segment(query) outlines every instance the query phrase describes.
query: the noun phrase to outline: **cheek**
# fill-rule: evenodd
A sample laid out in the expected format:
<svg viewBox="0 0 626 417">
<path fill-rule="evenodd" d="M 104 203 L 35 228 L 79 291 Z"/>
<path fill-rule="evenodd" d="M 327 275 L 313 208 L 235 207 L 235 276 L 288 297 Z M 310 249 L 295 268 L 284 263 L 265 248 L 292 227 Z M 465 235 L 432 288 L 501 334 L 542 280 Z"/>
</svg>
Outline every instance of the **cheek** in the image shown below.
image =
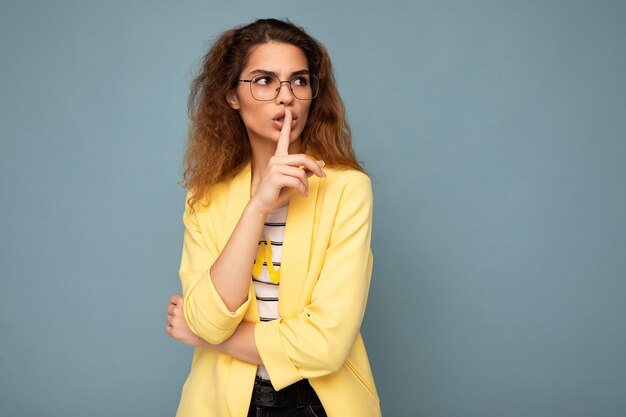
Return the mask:
<svg viewBox="0 0 626 417">
<path fill-rule="evenodd" d="M 303 116 L 305 117 L 304 122 L 305 123 L 301 124 L 301 131 L 304 130 L 304 125 L 305 127 L 307 123 L 308 125 L 310 114 L 310 105 L 307 109 L 302 112 Z"/>
<path fill-rule="evenodd" d="M 262 110 L 258 108 L 254 103 L 241 103 L 241 107 L 239 112 L 242 119 L 247 128 L 254 128 L 259 122 L 263 118 L 263 114 Z"/>
<path fill-rule="evenodd" d="M 242 109 L 240 112 L 240 116 L 246 127 L 250 127 L 254 124 L 255 120 L 255 116 L 254 112 L 246 111 Z"/>
</svg>

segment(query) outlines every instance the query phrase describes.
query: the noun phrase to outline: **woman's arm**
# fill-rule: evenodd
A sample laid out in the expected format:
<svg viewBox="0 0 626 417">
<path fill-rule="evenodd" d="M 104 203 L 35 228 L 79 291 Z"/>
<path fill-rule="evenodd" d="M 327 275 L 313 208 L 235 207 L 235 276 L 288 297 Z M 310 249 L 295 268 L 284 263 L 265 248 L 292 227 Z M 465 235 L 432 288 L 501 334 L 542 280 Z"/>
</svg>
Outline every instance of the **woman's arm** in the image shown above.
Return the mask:
<svg viewBox="0 0 626 417">
<path fill-rule="evenodd" d="M 230 311 L 234 311 L 244 303 L 248 295 L 250 284 L 250 278 L 259 240 L 267 214 L 255 206 L 253 202 L 249 202 L 246 207 L 225 247 L 210 269 L 210 276 L 217 291 L 226 306 Z"/>
<path fill-rule="evenodd" d="M 181 263 L 179 272 L 181 283 L 183 299 L 180 304 L 187 324 L 193 334 L 213 344 L 218 344 L 229 338 L 235 331 L 242 320 L 253 297 L 252 286 L 248 286 L 247 298 L 235 311 L 231 310 L 224 302 L 214 284 L 209 270 L 219 256 L 219 250 L 217 239 L 219 222 L 211 221 L 213 215 L 209 213 L 200 213 L 191 209 L 187 203 L 183 216 L 183 220 L 185 227 Z M 205 215 L 205 220 L 199 217 Z"/>
</svg>

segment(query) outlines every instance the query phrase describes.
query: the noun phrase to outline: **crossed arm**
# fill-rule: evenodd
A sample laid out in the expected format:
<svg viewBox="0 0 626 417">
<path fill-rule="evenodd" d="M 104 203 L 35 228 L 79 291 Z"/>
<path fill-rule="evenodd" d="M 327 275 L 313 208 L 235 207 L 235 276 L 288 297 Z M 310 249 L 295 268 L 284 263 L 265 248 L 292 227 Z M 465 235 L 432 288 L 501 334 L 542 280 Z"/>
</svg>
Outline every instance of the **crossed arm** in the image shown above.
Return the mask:
<svg viewBox="0 0 626 417">
<path fill-rule="evenodd" d="M 184 216 L 186 228 L 181 269 L 182 297 L 174 294 L 168 307 L 168 334 L 175 339 L 199 348 L 216 350 L 246 362 L 265 365 L 277 390 L 303 378 L 319 377 L 336 371 L 343 365 L 357 336 L 365 308 L 371 274 L 372 258 L 370 247 L 372 203 L 370 180 L 361 176 L 341 186 L 340 197 L 323 263 L 308 305 L 296 316 L 267 322 L 253 323 L 242 320 L 254 295 L 249 281 L 247 297 L 241 305 L 226 306 L 217 286 L 213 285 L 211 265 L 218 255 L 212 221 L 200 221 L 188 212 Z"/>
<path fill-rule="evenodd" d="M 193 333 L 188 326 L 184 316 L 183 305 L 183 298 L 181 294 L 173 294 L 170 298 L 170 303 L 167 307 L 167 316 L 166 320 L 168 324 L 166 328 L 168 335 L 174 339 L 194 347 L 198 347 L 204 349 L 213 349 L 229 355 L 240 360 L 256 364 L 263 364 L 254 340 L 254 324 L 249 322 L 242 321 L 230 338 L 219 344 L 211 344 Z"/>
</svg>

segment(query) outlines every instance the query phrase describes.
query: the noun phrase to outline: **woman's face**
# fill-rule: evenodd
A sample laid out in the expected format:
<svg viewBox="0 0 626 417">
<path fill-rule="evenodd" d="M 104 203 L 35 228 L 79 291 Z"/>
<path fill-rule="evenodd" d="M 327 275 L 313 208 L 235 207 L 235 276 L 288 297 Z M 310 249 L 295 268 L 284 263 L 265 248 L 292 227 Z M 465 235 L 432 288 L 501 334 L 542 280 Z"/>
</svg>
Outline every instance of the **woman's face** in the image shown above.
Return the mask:
<svg viewBox="0 0 626 417">
<path fill-rule="evenodd" d="M 238 110 L 245 125 L 251 142 L 265 142 L 269 141 L 277 143 L 283 122 L 276 120 L 286 108 L 291 109 L 293 120 L 291 127 L 290 142 L 300 139 L 301 134 L 307 121 L 311 100 L 302 100 L 295 98 L 290 89 L 288 83 L 283 83 L 276 98 L 270 101 L 259 101 L 252 97 L 250 82 L 239 82 L 238 87 L 227 95 L 227 101 L 232 108 Z M 307 60 L 305 55 L 301 49 L 290 44 L 271 42 L 253 47 L 247 64 L 240 75 L 240 79 L 250 80 L 256 75 L 267 73 L 274 73 L 282 81 L 290 80 L 296 72 L 309 71 Z"/>
</svg>

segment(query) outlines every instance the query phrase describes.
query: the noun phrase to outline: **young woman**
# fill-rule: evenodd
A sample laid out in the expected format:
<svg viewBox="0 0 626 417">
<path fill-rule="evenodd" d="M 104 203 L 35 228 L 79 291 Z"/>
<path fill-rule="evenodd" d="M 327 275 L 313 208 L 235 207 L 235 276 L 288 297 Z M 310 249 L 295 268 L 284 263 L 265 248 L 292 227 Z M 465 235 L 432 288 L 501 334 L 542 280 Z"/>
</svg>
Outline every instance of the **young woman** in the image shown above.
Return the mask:
<svg viewBox="0 0 626 417">
<path fill-rule="evenodd" d="M 366 351 L 359 331 L 366 305 L 373 261 L 371 250 L 372 198 L 371 181 L 355 158 L 344 108 L 336 88 L 329 55 L 324 47 L 301 29 L 287 21 L 264 19 L 222 33 L 204 58 L 202 70 L 193 83 L 189 104 L 191 122 L 184 177 L 188 192 L 183 219 L 185 230 L 180 273 L 183 295 L 173 294 L 167 307 L 167 333 L 175 339 L 196 347 L 189 375 L 184 384 L 177 417 L 312 416 L 380 416 L 380 406 Z"/>
</svg>

